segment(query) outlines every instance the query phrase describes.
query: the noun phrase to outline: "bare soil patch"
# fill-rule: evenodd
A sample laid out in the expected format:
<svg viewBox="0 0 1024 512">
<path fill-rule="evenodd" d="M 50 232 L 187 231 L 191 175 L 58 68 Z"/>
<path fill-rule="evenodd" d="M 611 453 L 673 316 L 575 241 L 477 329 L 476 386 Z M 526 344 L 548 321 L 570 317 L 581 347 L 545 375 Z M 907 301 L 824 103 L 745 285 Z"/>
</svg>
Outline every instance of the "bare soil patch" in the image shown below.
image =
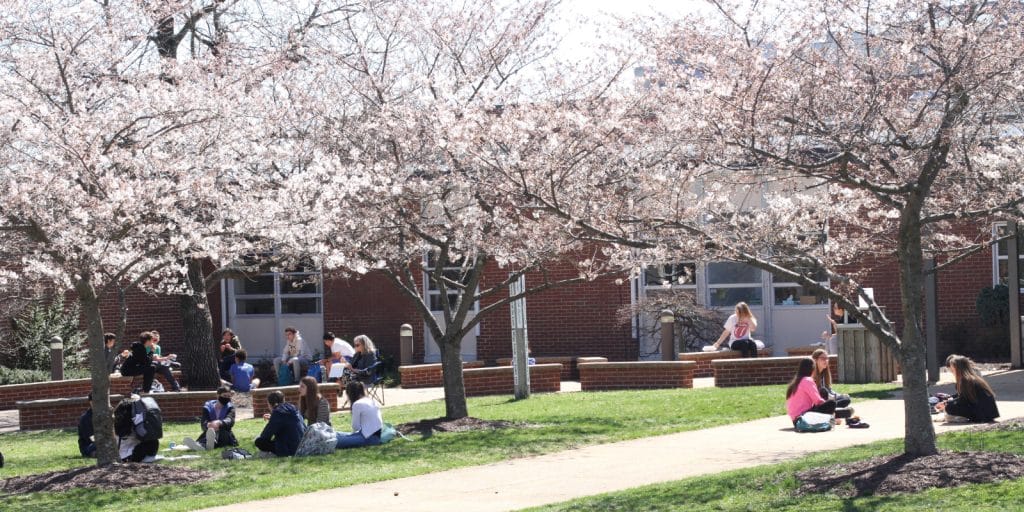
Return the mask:
<svg viewBox="0 0 1024 512">
<path fill-rule="evenodd" d="M 0 481 L 0 494 L 12 495 L 39 492 L 54 492 L 65 491 L 77 488 L 91 488 L 105 490 L 111 490 L 167 484 L 189 484 L 214 478 L 212 473 L 185 467 L 156 464 L 114 464 L 106 467 L 91 466 L 28 476 L 15 477 Z"/>
<path fill-rule="evenodd" d="M 442 417 L 438 418 L 421 420 L 417 422 L 405 423 L 396 426 L 395 428 L 404 435 L 417 434 L 428 437 L 435 432 L 464 432 L 480 430 L 491 430 L 517 427 L 515 423 L 503 420 L 485 420 L 469 417 L 451 420 Z"/>
<path fill-rule="evenodd" d="M 946 451 L 936 455 L 914 458 L 904 455 L 882 456 L 856 462 L 828 467 L 821 467 L 801 472 L 796 475 L 800 485 L 795 494 L 804 495 L 830 492 L 843 497 L 856 497 L 868 495 L 884 495 L 902 492 L 912 493 L 932 488 L 946 488 L 975 483 L 989 483 L 1024 478 L 1024 457 L 1008 453 L 976 451 Z M 969 431 L 1014 430 L 1024 430 L 1024 418 L 1015 418 L 1003 422 L 974 426 Z"/>
</svg>

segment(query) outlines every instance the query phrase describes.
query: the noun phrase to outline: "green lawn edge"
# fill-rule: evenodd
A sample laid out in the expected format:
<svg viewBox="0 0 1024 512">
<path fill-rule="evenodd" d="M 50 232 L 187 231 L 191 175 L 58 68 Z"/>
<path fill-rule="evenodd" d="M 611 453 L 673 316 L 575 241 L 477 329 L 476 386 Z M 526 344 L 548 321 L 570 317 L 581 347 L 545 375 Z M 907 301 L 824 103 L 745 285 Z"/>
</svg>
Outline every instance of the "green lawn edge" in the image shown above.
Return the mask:
<svg viewBox="0 0 1024 512">
<path fill-rule="evenodd" d="M 797 497 L 792 494 L 798 485 L 795 474 L 801 471 L 902 452 L 902 440 L 896 439 L 823 452 L 786 462 L 661 483 L 526 509 L 520 512 L 693 511 L 752 511 L 793 512 L 842 511 L 846 512 L 901 511 L 1022 511 L 1021 498 L 1024 494 L 1024 479 L 988 484 L 973 484 L 957 487 L 891 495 L 844 498 L 831 494 L 819 494 Z M 997 451 L 1024 455 L 1024 428 L 1008 431 L 969 432 L 963 431 L 940 435 L 938 439 L 939 449 L 951 452 L 976 451 Z M 957 454 L 946 452 L 951 458 Z"/>
<path fill-rule="evenodd" d="M 490 431 L 441 434 L 412 441 L 397 440 L 385 446 L 350 450 L 320 457 L 235 461 L 220 460 L 219 450 L 192 461 L 160 462 L 212 471 L 219 476 L 215 480 L 184 486 L 159 486 L 121 490 L 116 492 L 81 489 L 58 493 L 36 493 L 2 498 L 14 510 L 55 512 L 64 510 L 78 512 L 122 509 L 126 503 L 158 506 L 162 512 L 195 509 L 387 480 L 606 443 L 707 428 L 784 414 L 783 385 L 740 388 L 717 388 L 540 394 L 519 402 L 503 396 L 469 399 L 469 409 L 474 418 L 515 421 L 525 427 Z M 78 457 L 74 430 L 0 434 L 0 446 L 9 460 L 0 475 L 4 478 L 91 465 L 91 461 Z M 444 415 L 442 400 L 384 409 L 385 421 L 396 424 Z M 845 385 L 843 390 L 863 399 L 884 397 L 898 388 L 893 384 Z M 263 427 L 262 419 L 239 421 L 234 430 L 243 447 L 254 451 L 252 441 Z M 167 423 L 161 447 L 199 433 L 196 424 Z M 333 418 L 337 429 L 347 427 L 348 414 L 336 414 Z"/>
</svg>

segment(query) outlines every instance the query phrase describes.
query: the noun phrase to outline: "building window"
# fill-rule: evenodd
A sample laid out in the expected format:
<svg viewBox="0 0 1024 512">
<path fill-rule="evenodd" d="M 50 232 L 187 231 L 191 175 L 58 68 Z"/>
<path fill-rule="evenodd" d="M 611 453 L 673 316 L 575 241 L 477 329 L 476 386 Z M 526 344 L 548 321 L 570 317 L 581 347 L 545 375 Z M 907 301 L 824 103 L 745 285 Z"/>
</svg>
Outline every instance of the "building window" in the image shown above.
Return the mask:
<svg viewBox="0 0 1024 512">
<path fill-rule="evenodd" d="M 233 284 L 236 315 L 245 316 L 285 314 L 285 315 L 322 314 L 322 292 L 321 273 L 303 271 L 301 272 L 269 273 L 249 278 L 232 280 Z"/>
<path fill-rule="evenodd" d="M 652 290 L 672 288 L 696 289 L 696 264 L 691 262 L 681 262 L 668 264 L 648 266 L 644 272 L 644 284 L 645 288 Z"/>
<path fill-rule="evenodd" d="M 714 262 L 707 265 L 707 279 L 709 291 L 709 307 L 730 307 L 741 301 L 753 306 L 763 305 L 762 273 L 760 269 L 738 262 Z"/>
<path fill-rule="evenodd" d="M 820 305 L 829 303 L 827 299 L 809 288 L 792 281 L 789 276 L 772 274 L 773 283 L 772 287 L 773 297 L 773 303 L 778 306 Z M 792 267 L 787 267 L 809 277 L 825 287 L 829 285 L 827 274 L 822 270 L 816 270 L 808 268 Z"/>
<path fill-rule="evenodd" d="M 444 311 L 440 288 L 430 277 L 431 273 L 436 269 L 437 261 L 434 251 L 428 251 L 424 260 L 424 287 L 426 291 L 426 298 L 431 311 L 435 313 L 440 313 Z M 443 274 L 446 279 L 458 283 L 464 283 L 466 278 L 462 268 L 463 259 L 455 261 L 446 261 L 443 270 Z M 447 293 L 449 305 L 454 310 L 461 294 L 461 290 L 448 288 Z M 478 301 L 473 306 L 471 310 L 476 311 L 479 305 Z"/>
<path fill-rule="evenodd" d="M 1008 241 L 1004 240 L 993 246 L 993 285 L 1000 284 L 1007 285 L 1008 281 Z M 1018 256 L 1018 265 L 1022 272 L 1022 277 L 1019 282 L 1019 287 L 1024 293 L 1024 239 L 1019 236 L 1017 240 Z M 1006 235 L 1006 223 L 998 223 L 993 226 L 993 236 L 998 238 Z"/>
</svg>

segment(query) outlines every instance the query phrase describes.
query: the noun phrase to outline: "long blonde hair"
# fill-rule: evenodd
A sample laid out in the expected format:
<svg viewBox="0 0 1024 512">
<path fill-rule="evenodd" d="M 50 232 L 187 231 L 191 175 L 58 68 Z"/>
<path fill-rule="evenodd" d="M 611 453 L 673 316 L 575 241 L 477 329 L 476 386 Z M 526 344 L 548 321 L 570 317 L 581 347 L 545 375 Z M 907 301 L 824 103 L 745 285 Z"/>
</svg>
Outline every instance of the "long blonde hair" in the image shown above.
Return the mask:
<svg viewBox="0 0 1024 512">
<path fill-rule="evenodd" d="M 749 319 L 754 317 L 747 303 L 740 301 L 735 306 L 735 312 L 738 319 Z"/>
<path fill-rule="evenodd" d="M 827 365 L 823 372 L 819 370 L 817 362 L 818 359 L 823 356 L 827 359 L 828 355 L 827 351 L 819 348 L 812 352 L 811 357 L 815 362 L 814 370 L 812 377 L 816 385 L 820 385 L 824 382 L 824 387 L 831 388 L 832 384 L 831 373 L 830 369 Z"/>
<path fill-rule="evenodd" d="M 953 370 L 956 381 L 957 393 L 965 397 L 971 402 L 977 402 L 978 390 L 982 389 L 986 391 L 995 398 L 995 393 L 978 371 L 974 363 L 970 358 L 961 355 L 951 354 L 946 361 L 946 365 Z"/>
</svg>

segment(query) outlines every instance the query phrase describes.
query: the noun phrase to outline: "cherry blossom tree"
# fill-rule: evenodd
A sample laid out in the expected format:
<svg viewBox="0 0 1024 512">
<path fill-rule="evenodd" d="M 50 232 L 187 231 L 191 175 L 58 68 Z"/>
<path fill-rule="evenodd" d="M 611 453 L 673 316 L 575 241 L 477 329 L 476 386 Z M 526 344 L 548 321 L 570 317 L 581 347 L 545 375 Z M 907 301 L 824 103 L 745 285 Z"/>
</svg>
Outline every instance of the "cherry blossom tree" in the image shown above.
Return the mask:
<svg viewBox="0 0 1024 512">
<path fill-rule="evenodd" d="M 603 102 L 617 86 L 625 60 L 603 62 L 599 67 L 557 65 L 551 54 L 555 42 L 551 28 L 557 2 L 482 2 L 452 4 L 445 2 L 363 3 L 360 12 L 334 23 L 329 16 L 296 52 L 302 62 L 279 79 L 303 121 L 308 159 L 288 181 L 285 194 L 294 202 L 290 223 L 303 227 L 293 234 L 293 243 L 308 250 L 326 270 L 384 273 L 412 302 L 441 351 L 447 418 L 467 417 L 460 351 L 463 337 L 488 315 L 518 298 L 557 286 L 584 281 L 606 271 L 602 249 L 565 234 L 563 219 L 540 211 L 515 183 L 517 174 L 578 165 L 614 166 L 624 145 L 624 131 L 602 121 L 615 116 L 635 117 L 618 102 Z M 508 286 L 529 273 L 525 291 L 510 298 Z M 550 272 L 554 262 L 576 266 L 569 275 Z"/>
<path fill-rule="evenodd" d="M 713 2 L 719 16 L 633 22 L 635 42 L 646 51 L 643 82 L 635 93 L 653 99 L 647 130 L 664 135 L 663 145 L 636 145 L 635 152 L 654 154 L 653 164 L 635 175 L 629 187 L 593 187 L 590 192 L 616 207 L 600 214 L 578 207 L 546 179 L 526 184 L 536 199 L 589 237 L 632 244 L 637 250 L 622 254 L 619 261 L 732 260 L 747 263 L 798 283 L 844 306 L 870 331 L 898 353 L 902 370 L 906 417 L 905 452 L 918 456 L 937 452 L 927 404 L 923 299 L 926 258 L 936 258 L 940 270 L 992 245 L 992 222 L 1021 217 L 1023 196 L 1022 149 L 1023 6 L 1018 2 L 900 2 L 833 0 L 770 8 L 761 3 Z M 885 312 L 871 301 L 870 311 L 857 310 L 858 297 L 866 300 L 859 271 L 885 261 L 897 262 L 901 310 Z M 833 286 L 821 285 L 823 272 Z M 664 159 L 666 149 L 676 157 Z"/>
<path fill-rule="evenodd" d="M 224 252 L 221 234 L 255 228 L 231 206 L 232 194 L 253 185 L 245 172 L 249 157 L 260 159 L 262 149 L 240 127 L 263 126 L 238 112 L 262 112 L 261 95 L 251 95 L 246 81 L 217 68 L 218 61 L 199 58 L 171 63 L 150 51 L 159 26 L 146 2 L 84 1 L 20 2 L 5 0 L 0 18 L 0 232 L 5 245 L 21 253 L 15 276 L 38 276 L 76 291 L 87 326 L 99 465 L 117 461 L 108 400 L 109 380 L 103 348 L 103 328 L 98 299 L 115 285 L 136 282 L 167 291 L 177 291 L 188 271 L 181 258 L 200 254 L 218 262 Z"/>
</svg>

